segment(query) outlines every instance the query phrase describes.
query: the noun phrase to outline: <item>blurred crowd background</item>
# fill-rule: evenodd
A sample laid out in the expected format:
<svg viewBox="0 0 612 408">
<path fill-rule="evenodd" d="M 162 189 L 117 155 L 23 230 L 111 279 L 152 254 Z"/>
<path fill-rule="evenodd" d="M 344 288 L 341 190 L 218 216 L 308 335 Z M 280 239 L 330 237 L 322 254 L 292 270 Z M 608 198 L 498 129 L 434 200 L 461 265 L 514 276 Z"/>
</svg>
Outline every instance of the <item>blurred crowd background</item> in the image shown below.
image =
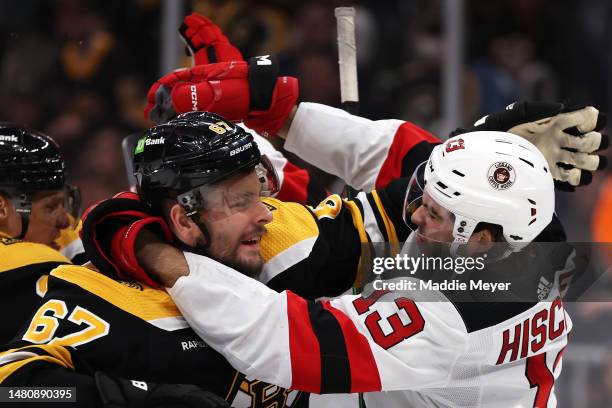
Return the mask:
<svg viewBox="0 0 612 408">
<path fill-rule="evenodd" d="M 120 146 L 123 137 L 151 125 L 142 115 L 147 88 L 159 77 L 162 0 L 53 1 L 49 0 L 24 0 L 0 3 L 0 120 L 25 123 L 50 135 L 59 142 L 69 164 L 71 181 L 81 187 L 86 206 L 128 187 Z M 357 37 L 361 115 L 373 119 L 394 118 L 412 121 L 443 138 L 441 77 L 448 40 L 443 17 L 443 0 L 313 1 L 182 0 L 184 15 L 194 10 L 211 17 L 246 56 L 274 53 L 280 58 L 282 72 L 299 77 L 301 100 L 340 106 L 334 7 L 340 5 L 357 6 Z M 462 81 L 462 120 L 454 126 L 465 126 L 486 113 L 502 109 L 515 100 L 556 100 L 578 105 L 591 104 L 610 114 L 612 106 L 612 3 L 606 0 L 465 0 L 463 13 L 465 33 Z M 562 380 L 557 386 L 561 407 L 612 407 L 612 333 L 612 302 L 569 305 L 576 327 L 565 359 Z M 598 176 L 578 194 L 558 193 L 558 210 L 572 241 L 612 241 L 612 179 L 609 171 Z M 190 63 L 187 58 L 176 62 L 177 67 Z M 592 261 L 609 265 L 605 258 Z M 328 184 L 334 181 L 321 174 Z"/>
</svg>

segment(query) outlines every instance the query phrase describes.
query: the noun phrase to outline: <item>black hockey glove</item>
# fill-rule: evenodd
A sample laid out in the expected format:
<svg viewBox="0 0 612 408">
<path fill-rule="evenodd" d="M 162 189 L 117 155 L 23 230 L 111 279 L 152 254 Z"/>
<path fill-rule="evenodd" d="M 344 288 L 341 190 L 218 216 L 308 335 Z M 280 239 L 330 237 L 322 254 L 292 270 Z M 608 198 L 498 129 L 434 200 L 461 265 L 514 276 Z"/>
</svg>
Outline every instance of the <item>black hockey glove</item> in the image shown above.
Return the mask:
<svg viewBox="0 0 612 408">
<path fill-rule="evenodd" d="M 598 132 L 605 126 L 606 118 L 596 108 L 589 106 L 576 109 L 568 108 L 563 103 L 541 102 L 522 102 L 509 105 L 504 111 L 491 114 L 480 119 L 468 129 L 456 129 L 451 136 L 474 131 L 504 131 L 520 136 L 534 144 L 546 158 L 557 189 L 565 191 L 574 191 L 575 187 L 589 184 L 592 179 L 592 172 L 605 168 L 607 161 L 605 157 L 593 153 L 607 148 L 609 144 L 608 137 Z"/>
<path fill-rule="evenodd" d="M 230 407 L 227 402 L 213 393 L 206 391 L 195 385 L 179 384 L 157 384 L 149 382 L 128 380 L 121 378 L 113 378 L 98 370 L 95 374 L 95 382 L 104 408 L 205 408 L 217 408 Z"/>
</svg>

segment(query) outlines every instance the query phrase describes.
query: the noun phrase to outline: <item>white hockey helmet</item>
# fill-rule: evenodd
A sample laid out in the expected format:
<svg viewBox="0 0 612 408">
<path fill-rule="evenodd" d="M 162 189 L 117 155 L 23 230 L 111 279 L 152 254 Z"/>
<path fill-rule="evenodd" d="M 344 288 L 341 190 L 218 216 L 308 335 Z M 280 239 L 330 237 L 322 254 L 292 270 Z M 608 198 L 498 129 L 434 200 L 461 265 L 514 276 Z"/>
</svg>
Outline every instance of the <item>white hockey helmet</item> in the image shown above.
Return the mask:
<svg viewBox="0 0 612 408">
<path fill-rule="evenodd" d="M 530 242 L 552 221 L 555 200 L 554 183 L 545 158 L 535 146 L 521 137 L 505 132 L 482 131 L 468 133 L 451 138 L 444 143 L 434 148 L 424 168 L 424 190 L 440 205 L 455 215 L 453 230 L 453 246 L 467 243 L 477 225 L 482 222 L 499 225 L 503 228 L 503 236 L 514 251 L 520 250 L 525 244 Z"/>
</svg>

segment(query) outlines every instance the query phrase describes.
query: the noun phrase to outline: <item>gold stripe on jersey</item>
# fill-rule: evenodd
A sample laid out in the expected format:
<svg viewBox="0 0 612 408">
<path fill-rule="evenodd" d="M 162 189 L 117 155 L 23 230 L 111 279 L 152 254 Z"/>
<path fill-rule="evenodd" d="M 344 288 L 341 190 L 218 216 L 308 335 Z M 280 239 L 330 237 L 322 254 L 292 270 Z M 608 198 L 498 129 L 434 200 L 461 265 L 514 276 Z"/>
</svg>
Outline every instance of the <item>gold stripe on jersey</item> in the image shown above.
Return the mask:
<svg viewBox="0 0 612 408">
<path fill-rule="evenodd" d="M 353 283 L 353 288 L 363 288 L 365 276 L 363 276 L 365 268 L 362 266 L 368 264 L 371 257 L 368 237 L 365 228 L 363 217 L 359 208 L 354 202 L 345 200 L 344 204 L 350 211 L 354 225 L 358 232 L 362 246 L 362 254 L 360 257 L 355 280 Z"/>
<path fill-rule="evenodd" d="M 273 218 L 271 222 L 266 225 L 267 233 L 262 236 L 260 252 L 264 263 L 270 260 L 295 245 L 309 238 L 313 238 L 318 236 L 318 227 L 311 213 L 307 208 L 300 204 L 294 203 L 288 203 L 272 198 L 265 198 L 262 201 L 271 207 Z"/>
<path fill-rule="evenodd" d="M 36 294 L 42 298 L 44 297 L 48 289 L 48 275 L 43 275 L 37 280 L 36 285 Z"/>
<path fill-rule="evenodd" d="M 59 252 L 45 245 L 37 243 L 18 240 L 2 234 L 0 237 L 0 273 L 30 265 L 48 262 L 53 262 L 70 263 L 70 261 Z"/>
<path fill-rule="evenodd" d="M 225 397 L 224 399 L 227 401 L 229 401 L 229 397 L 230 398 L 236 384 L 236 382 L 240 375 L 240 371 L 236 371 L 231 385 L 228 390 L 228 392 Z"/>
<path fill-rule="evenodd" d="M 377 191 L 372 191 L 372 196 L 376 204 L 379 213 L 382 219 L 386 229 L 389 242 L 390 251 L 389 256 L 393 257 L 401 252 L 401 247 L 398 241 L 397 233 L 395 229 L 394 225 L 392 221 L 388 215 Z"/>
<path fill-rule="evenodd" d="M 374 189 L 371 193 L 377 207 L 377 209 L 382 218 L 387 234 L 390 243 L 397 243 L 398 239 L 397 234 L 392 222 L 387 214 L 378 194 Z"/>
<path fill-rule="evenodd" d="M 82 228 L 82 223 L 81 219 L 75 227 L 74 225 L 74 219 L 72 215 L 68 214 L 69 221 L 71 226 L 61 230 L 59 237 L 54 242 L 59 245 L 61 249 L 66 247 L 75 240 L 80 239 L 79 233 Z"/>
<path fill-rule="evenodd" d="M 41 344 L 43 345 L 29 346 L 7 350 L 7 351 L 0 353 L 0 360 L 7 357 L 10 358 L 14 354 L 21 352 L 27 352 L 37 354 L 39 355 L 32 355 L 22 358 L 24 359 L 19 358 L 10 363 L 0 366 L 0 384 L 4 382 L 9 376 L 25 365 L 38 361 L 45 361 L 65 367 L 74 369 L 74 365 L 69 351 L 63 346 L 57 345 Z M 41 351 L 45 353 L 44 355 L 40 355 Z"/>
<path fill-rule="evenodd" d="M 51 275 L 76 285 L 116 306 L 124 311 L 147 321 L 164 318 L 181 316 L 180 312 L 168 294 L 163 290 L 155 289 L 143 284 L 135 284 L 127 285 L 85 267 L 73 265 L 62 265 L 52 271 Z"/>
</svg>

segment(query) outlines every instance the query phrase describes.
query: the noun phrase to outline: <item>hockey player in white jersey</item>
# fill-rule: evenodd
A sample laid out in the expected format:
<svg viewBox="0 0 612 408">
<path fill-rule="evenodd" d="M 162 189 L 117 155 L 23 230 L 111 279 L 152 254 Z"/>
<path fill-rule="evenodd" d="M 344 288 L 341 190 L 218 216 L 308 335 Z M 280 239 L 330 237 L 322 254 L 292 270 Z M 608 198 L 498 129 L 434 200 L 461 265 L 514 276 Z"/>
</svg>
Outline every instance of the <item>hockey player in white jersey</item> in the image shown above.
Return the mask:
<svg viewBox="0 0 612 408">
<path fill-rule="evenodd" d="M 191 326 L 208 344 L 220 352 L 239 370 L 274 384 L 317 393 L 368 392 L 365 397 L 367 406 L 436 406 L 495 407 L 522 406 L 555 407 L 554 382 L 561 370 L 561 358 L 572 322 L 565 312 L 557 288 L 553 288 L 546 301 L 513 303 L 461 303 L 448 300 L 443 292 L 438 293 L 441 302 L 419 301 L 419 292 L 367 291 L 367 296 L 345 296 L 325 302 L 309 302 L 290 292 L 277 293 L 215 261 L 185 252 L 189 271 L 159 270 L 158 275 Z M 519 137 L 504 133 L 477 132 L 456 137 L 434 148 L 425 168 L 422 201 L 409 216 L 419 229 L 412 234 L 420 241 L 447 241 L 451 252 L 475 255 L 487 252 L 496 240 L 494 228 L 477 229 L 479 223 L 501 226 L 504 240 L 511 251 L 518 251 L 536 237 L 552 219 L 554 207 L 554 187 L 548 164 L 536 147 Z M 172 255 L 155 245 L 149 260 L 162 257 L 167 260 Z M 177 250 L 165 247 L 171 253 Z"/>
</svg>

